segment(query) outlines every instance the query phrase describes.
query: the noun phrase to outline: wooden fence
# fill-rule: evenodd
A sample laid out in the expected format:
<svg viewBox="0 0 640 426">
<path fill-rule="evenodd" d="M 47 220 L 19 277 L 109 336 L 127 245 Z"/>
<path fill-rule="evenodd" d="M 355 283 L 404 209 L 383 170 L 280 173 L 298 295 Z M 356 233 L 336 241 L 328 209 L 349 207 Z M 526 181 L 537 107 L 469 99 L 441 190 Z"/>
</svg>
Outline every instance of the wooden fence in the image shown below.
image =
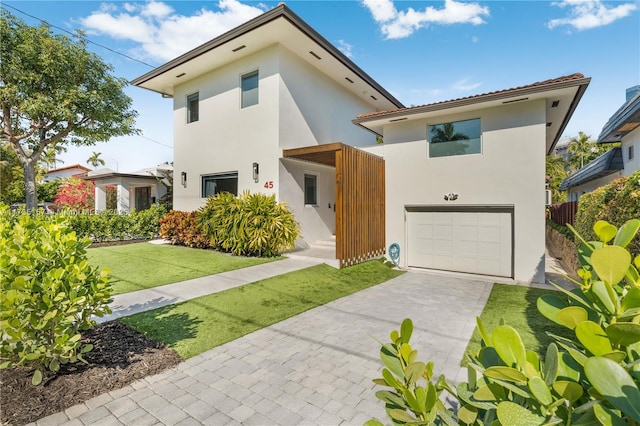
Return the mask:
<svg viewBox="0 0 640 426">
<path fill-rule="evenodd" d="M 385 252 L 385 164 L 382 158 L 346 145 L 342 145 L 342 149 L 336 152 L 336 256 L 339 260 L 341 268 L 359 263 L 375 257 L 383 256 Z"/>
<path fill-rule="evenodd" d="M 571 202 L 553 204 L 549 206 L 550 213 L 550 217 L 552 221 L 560 225 L 565 226 L 567 223 L 573 225 L 574 223 L 578 207 L 578 201 L 573 201 Z"/>
</svg>

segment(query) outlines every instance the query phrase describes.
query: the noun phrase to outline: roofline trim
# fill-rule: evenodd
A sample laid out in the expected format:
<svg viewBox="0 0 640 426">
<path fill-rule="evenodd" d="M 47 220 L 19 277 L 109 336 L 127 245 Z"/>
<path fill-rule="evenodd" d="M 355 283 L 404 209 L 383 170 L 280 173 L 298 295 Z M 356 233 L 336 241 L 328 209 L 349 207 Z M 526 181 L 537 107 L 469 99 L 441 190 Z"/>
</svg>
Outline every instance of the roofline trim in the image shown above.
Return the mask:
<svg viewBox="0 0 640 426">
<path fill-rule="evenodd" d="M 521 88 L 509 89 L 502 91 L 468 97 L 421 106 L 397 110 L 379 114 L 373 113 L 371 115 L 353 119 L 352 123 L 357 124 L 410 115 L 433 112 L 448 109 L 462 107 L 487 102 L 518 96 L 533 94 L 553 90 L 568 88 L 575 86 L 580 86 L 580 87 L 569 110 L 572 114 L 577 105 L 576 98 L 578 102 L 592 78 L 587 77 L 583 78 L 549 83 L 544 85 L 532 86 L 528 86 Z M 566 123 L 563 123 L 563 130 Z"/>
<path fill-rule="evenodd" d="M 132 85 L 138 86 L 216 48 L 281 17 L 286 19 L 303 33 L 327 51 L 336 59 L 399 108 L 404 108 L 404 105 L 321 35 L 283 3 L 276 7 L 246 22 L 191 50 L 143 75 L 131 80 Z"/>
</svg>

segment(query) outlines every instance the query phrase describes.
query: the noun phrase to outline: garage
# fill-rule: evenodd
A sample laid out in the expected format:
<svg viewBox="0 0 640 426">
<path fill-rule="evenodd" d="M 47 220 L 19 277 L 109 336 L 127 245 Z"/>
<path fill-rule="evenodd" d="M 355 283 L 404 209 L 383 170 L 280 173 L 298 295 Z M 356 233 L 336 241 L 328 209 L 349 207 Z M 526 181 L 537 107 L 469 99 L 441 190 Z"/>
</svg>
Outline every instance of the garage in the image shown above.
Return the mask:
<svg viewBox="0 0 640 426">
<path fill-rule="evenodd" d="M 406 207 L 407 251 L 407 266 L 496 276 L 513 277 L 513 208 L 490 207 L 459 209 L 453 210 L 446 208 L 439 209 L 424 207 Z"/>
</svg>

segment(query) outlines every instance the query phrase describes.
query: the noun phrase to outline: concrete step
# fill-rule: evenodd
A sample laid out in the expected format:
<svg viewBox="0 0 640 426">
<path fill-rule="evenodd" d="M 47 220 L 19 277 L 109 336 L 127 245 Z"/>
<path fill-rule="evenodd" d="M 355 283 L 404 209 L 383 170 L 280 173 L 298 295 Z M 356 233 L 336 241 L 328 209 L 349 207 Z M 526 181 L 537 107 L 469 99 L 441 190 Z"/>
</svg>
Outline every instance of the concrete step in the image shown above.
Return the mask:
<svg viewBox="0 0 640 426">
<path fill-rule="evenodd" d="M 330 238 L 321 240 L 317 240 L 313 246 L 322 247 L 328 247 L 335 248 L 336 246 L 336 242 L 335 235 Z"/>
</svg>

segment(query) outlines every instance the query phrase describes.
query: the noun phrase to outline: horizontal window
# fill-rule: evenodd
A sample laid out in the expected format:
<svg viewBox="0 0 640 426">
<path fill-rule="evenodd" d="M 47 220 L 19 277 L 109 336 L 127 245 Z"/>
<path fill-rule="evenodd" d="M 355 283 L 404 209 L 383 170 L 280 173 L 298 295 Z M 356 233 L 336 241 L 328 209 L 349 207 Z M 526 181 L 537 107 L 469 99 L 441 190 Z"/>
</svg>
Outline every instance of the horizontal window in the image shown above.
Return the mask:
<svg viewBox="0 0 640 426">
<path fill-rule="evenodd" d="M 226 173 L 207 175 L 202 176 L 202 198 L 206 198 L 223 192 L 228 192 L 237 196 L 238 192 L 238 172 L 230 172 Z"/>
<path fill-rule="evenodd" d="M 481 130 L 480 119 L 469 120 L 437 124 L 428 126 L 429 150 L 429 158 L 452 156 L 473 154 L 477 154 L 481 153 Z"/>
</svg>

